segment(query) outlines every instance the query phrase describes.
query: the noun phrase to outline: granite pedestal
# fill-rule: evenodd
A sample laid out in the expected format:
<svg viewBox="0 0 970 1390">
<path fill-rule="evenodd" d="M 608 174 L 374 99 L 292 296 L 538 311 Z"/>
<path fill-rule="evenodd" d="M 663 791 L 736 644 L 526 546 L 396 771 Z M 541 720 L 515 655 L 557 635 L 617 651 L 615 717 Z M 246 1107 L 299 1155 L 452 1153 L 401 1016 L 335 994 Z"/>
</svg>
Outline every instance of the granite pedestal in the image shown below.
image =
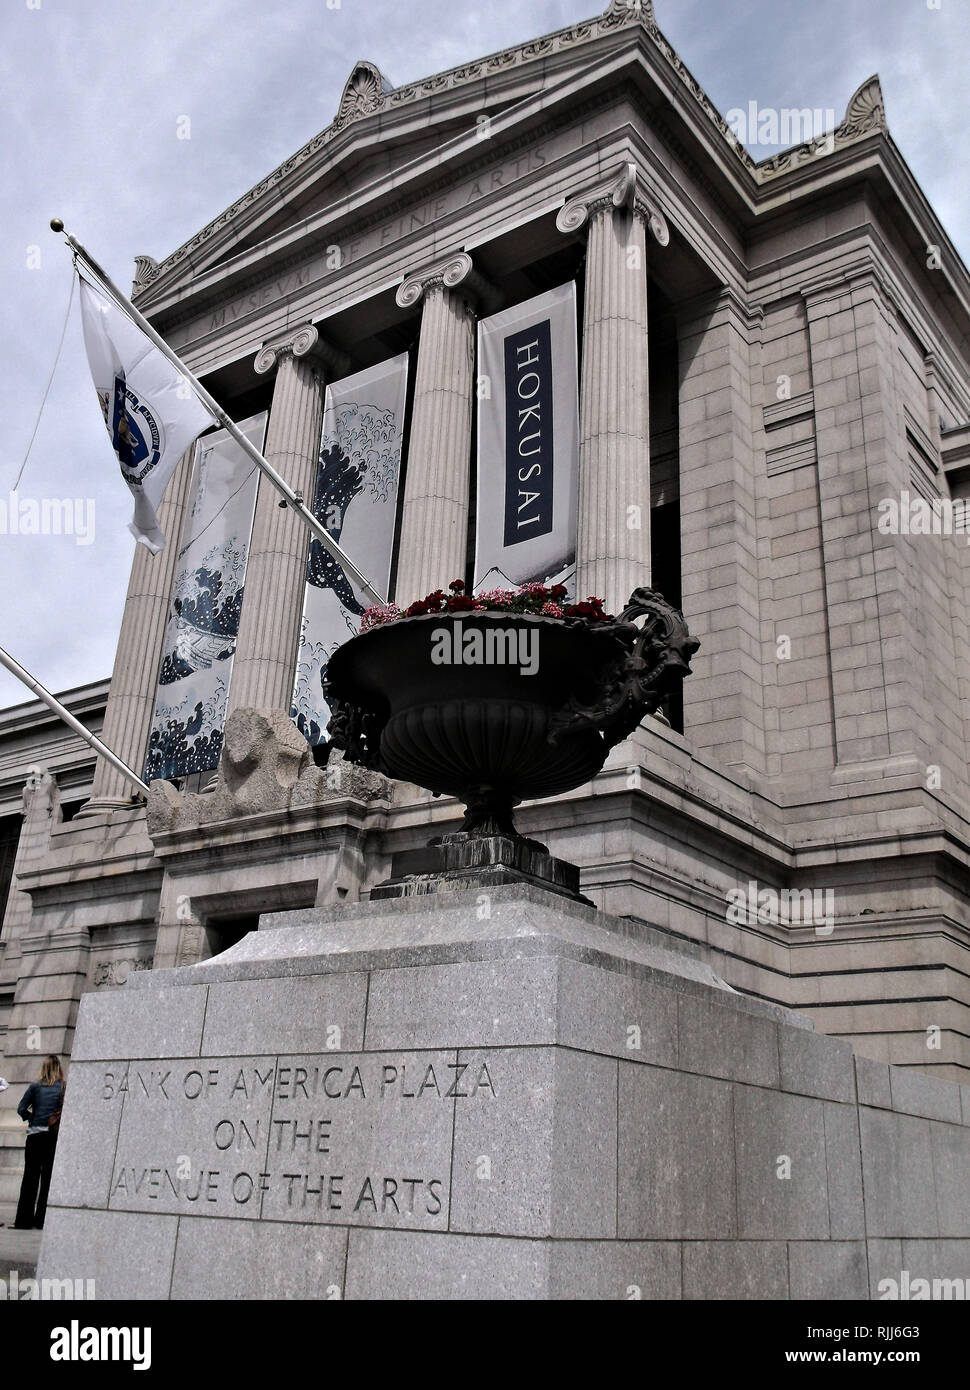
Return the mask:
<svg viewBox="0 0 970 1390">
<path fill-rule="evenodd" d="M 194 967 L 135 975 L 121 991 L 83 997 L 38 1275 L 93 1279 L 99 1298 L 517 1298 L 869 1298 L 885 1278 L 970 1275 L 970 1096 L 968 1089 L 854 1058 L 848 1044 L 815 1035 L 798 1015 L 729 990 L 695 946 L 688 952 L 666 934 L 517 883 L 493 889 L 275 914 L 226 954 Z"/>
</svg>

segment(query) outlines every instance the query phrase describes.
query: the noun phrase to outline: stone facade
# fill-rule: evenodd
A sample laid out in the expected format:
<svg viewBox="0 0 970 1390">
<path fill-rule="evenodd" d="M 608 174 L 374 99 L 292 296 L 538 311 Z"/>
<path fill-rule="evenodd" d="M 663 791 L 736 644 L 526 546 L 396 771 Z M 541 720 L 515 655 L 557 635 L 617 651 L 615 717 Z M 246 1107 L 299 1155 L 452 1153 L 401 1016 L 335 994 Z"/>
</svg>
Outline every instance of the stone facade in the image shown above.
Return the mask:
<svg viewBox="0 0 970 1390">
<path fill-rule="evenodd" d="M 705 948 L 717 973 L 738 991 L 805 1015 L 867 1059 L 952 1080 L 970 1079 L 970 854 L 968 554 L 965 537 L 882 531 L 878 503 L 896 497 L 959 499 L 970 493 L 970 278 L 890 137 L 877 78 L 862 83 L 832 135 L 755 164 L 656 27 L 650 5 L 616 4 L 589 22 L 397 90 L 366 62 L 351 74 L 334 123 L 163 262 L 139 257 L 135 303 L 236 417 L 270 409 L 268 451 L 304 490 L 327 378 L 411 350 L 414 387 L 396 581 L 404 602 L 463 567 L 475 391 L 473 319 L 575 277 L 582 291 L 580 588 L 616 604 L 648 577 L 682 607 L 701 648 L 684 689 L 683 720 L 647 720 L 585 788 L 520 810 L 519 827 L 582 868 L 582 892 L 607 911 Z M 116 989 L 151 956 L 156 968 L 195 962 L 231 945 L 264 912 L 364 899 L 389 872 L 391 857 L 457 824 L 458 806 L 409 786 L 314 769 L 285 727 L 286 677 L 294 663 L 305 532 L 264 487 L 257 508 L 257 547 L 230 701 L 251 749 L 206 793 L 156 789 L 146 809 L 99 769 L 90 805 L 18 866 L 18 887 L 30 896 L 37 967 L 17 977 L 2 1066 L 11 1080 L 27 1079 L 26 1029 L 40 1006 L 61 1047 L 69 1049 L 79 996 L 99 975 L 102 940 L 124 942 L 128 971 L 112 965 L 99 988 Z M 134 764 L 146 742 L 174 545 L 159 558 L 136 557 L 104 722 Z M 177 537 L 185 490 L 169 489 L 167 534 Z M 792 915 L 815 892 L 816 918 Z"/>
<path fill-rule="evenodd" d="M 96 758 L 89 746 L 38 700 L 0 711 L 0 825 L 4 837 L 0 882 L 0 1074 L 12 1082 L 34 1080 L 44 1052 L 69 1049 L 80 990 L 122 980 L 124 961 L 150 967 L 154 952 L 141 923 L 92 938 L 85 981 L 63 967 L 68 932 L 59 932 L 56 940 L 35 930 L 31 899 L 21 886 L 28 872 L 43 865 L 76 814 L 92 798 Z M 23 1089 L 13 1084 L 0 1095 L 0 1202 L 17 1201 L 25 1129 L 15 1111 Z M 97 736 L 102 732 L 109 683 L 101 682 L 62 694 L 62 703 Z M 12 1030 L 18 1035 L 20 1054 L 15 1054 Z"/>
</svg>

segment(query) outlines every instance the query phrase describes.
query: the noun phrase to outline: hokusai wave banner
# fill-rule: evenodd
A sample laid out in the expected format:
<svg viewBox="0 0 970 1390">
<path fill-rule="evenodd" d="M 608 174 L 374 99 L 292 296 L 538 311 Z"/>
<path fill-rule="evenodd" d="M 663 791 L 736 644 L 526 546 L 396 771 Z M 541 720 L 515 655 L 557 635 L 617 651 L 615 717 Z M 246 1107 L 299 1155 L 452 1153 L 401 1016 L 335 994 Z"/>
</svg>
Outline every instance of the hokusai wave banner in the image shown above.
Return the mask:
<svg viewBox="0 0 970 1390">
<path fill-rule="evenodd" d="M 575 572 L 579 458 L 578 381 L 575 285 L 571 282 L 479 322 L 479 376 L 490 384 L 490 391 L 479 400 L 476 552 L 474 579 L 475 591 L 539 581 L 565 584 L 572 590 Z"/>
<path fill-rule="evenodd" d="M 401 456 L 407 383 L 408 359 L 406 353 L 334 383 L 327 387 L 320 458 L 313 507 L 314 514 L 378 591 L 386 595 L 389 581 Z M 317 539 L 310 541 L 303 617 L 291 717 L 312 746 L 325 741 L 330 712 L 320 685 L 333 650 L 359 632 L 361 618 L 368 603 Z"/>
<path fill-rule="evenodd" d="M 217 431 L 200 441 L 191 491 L 192 506 L 178 558 L 169 620 L 164 645 L 145 773 L 146 779 L 170 779 L 216 768 L 221 753 L 228 692 L 244 594 L 244 583 L 256 502 L 258 469 L 226 431 Z M 264 412 L 241 423 L 239 427 L 258 450 L 262 448 L 267 416 Z"/>
</svg>

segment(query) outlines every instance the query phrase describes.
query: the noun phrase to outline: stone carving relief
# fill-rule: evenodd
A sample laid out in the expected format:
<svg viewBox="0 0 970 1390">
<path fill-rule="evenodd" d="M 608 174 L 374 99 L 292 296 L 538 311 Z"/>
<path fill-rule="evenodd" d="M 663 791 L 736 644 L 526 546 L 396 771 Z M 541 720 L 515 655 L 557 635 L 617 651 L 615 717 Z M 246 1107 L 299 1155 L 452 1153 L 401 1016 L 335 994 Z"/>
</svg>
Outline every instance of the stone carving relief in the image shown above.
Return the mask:
<svg viewBox="0 0 970 1390">
<path fill-rule="evenodd" d="M 832 151 L 876 130 L 887 130 L 884 102 L 878 75 L 873 75 L 860 85 L 849 101 L 844 119 L 835 129 L 759 163 L 755 169 L 761 180 L 775 176 L 818 156 Z"/>
<path fill-rule="evenodd" d="M 457 252 L 449 257 L 405 276 L 396 293 L 396 302 L 402 308 L 413 308 L 429 290 L 438 285 L 450 290 L 460 289 L 465 301 L 480 305 L 488 311 L 497 306 L 498 298 L 496 289 L 474 266 L 471 256 L 464 252 Z"/>
<path fill-rule="evenodd" d="M 874 129 L 886 129 L 885 107 L 878 74 L 875 74 L 861 84 L 848 103 L 845 118 L 836 131 L 836 140 L 846 141 L 868 133 Z"/>
<path fill-rule="evenodd" d="M 599 209 L 612 207 L 616 209 L 624 208 L 644 218 L 658 244 L 666 247 L 670 238 L 669 228 L 663 213 L 655 203 L 646 201 L 635 164 L 627 163 L 622 166 L 618 177 L 600 182 L 586 191 L 567 200 L 557 216 L 556 226 L 563 234 L 580 230 L 592 214 Z"/>
<path fill-rule="evenodd" d="M 175 959 L 175 966 L 179 967 L 194 964 L 202 958 L 204 946 L 204 930 L 200 924 L 185 924 L 180 927 Z"/>
<path fill-rule="evenodd" d="M 312 324 L 306 323 L 295 330 L 289 329 L 267 342 L 263 343 L 254 361 L 254 370 L 259 374 L 266 374 L 276 367 L 281 356 L 290 351 L 296 357 L 307 356 L 319 343 L 319 332 Z"/>
<path fill-rule="evenodd" d="M 159 275 L 159 264 L 153 257 L 145 255 L 135 255 L 135 274 L 131 291 L 135 293 L 149 284 Z"/>
<path fill-rule="evenodd" d="M 46 811 L 48 817 L 52 816 L 57 797 L 57 788 L 55 780 L 46 767 L 38 765 L 29 768 L 22 795 L 25 816 Z"/>
<path fill-rule="evenodd" d="M 325 767 L 317 767 L 307 742 L 281 710 L 236 709 L 226 721 L 223 750 L 218 773 L 213 789 L 204 793 L 183 795 L 168 781 L 152 782 L 147 805 L 149 835 L 231 820 L 243 816 L 294 808 L 347 798 L 365 802 L 390 796 L 390 783 L 383 777 L 346 763 L 335 753 Z"/>
<path fill-rule="evenodd" d="M 349 122 L 378 110 L 385 104 L 387 95 L 392 89 L 375 64 L 360 60 L 353 70 L 344 87 L 337 113 L 331 128 L 338 129 Z"/>
<path fill-rule="evenodd" d="M 149 955 L 135 958 L 114 958 L 97 961 L 94 966 L 92 983 L 94 988 L 109 986 L 118 987 L 125 984 L 131 973 L 152 969 L 153 957 Z"/>
</svg>

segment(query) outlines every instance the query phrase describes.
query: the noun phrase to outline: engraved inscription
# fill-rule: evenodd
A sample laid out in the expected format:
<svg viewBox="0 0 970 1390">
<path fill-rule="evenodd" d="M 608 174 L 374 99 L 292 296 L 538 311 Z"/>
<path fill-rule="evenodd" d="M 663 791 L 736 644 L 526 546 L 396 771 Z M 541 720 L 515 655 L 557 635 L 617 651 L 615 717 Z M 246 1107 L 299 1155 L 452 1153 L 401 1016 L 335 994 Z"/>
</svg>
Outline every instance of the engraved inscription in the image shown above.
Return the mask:
<svg viewBox="0 0 970 1390">
<path fill-rule="evenodd" d="M 123 1107 L 108 1207 L 190 1214 L 193 1210 L 245 1218 L 439 1229 L 447 1225 L 454 1122 L 457 1106 L 486 1104 L 499 1093 L 487 1053 L 458 1063 L 454 1053 L 344 1054 L 330 1052 L 319 1056 L 155 1061 L 105 1068 L 101 1074 L 101 1102 Z"/>
<path fill-rule="evenodd" d="M 344 270 L 365 256 L 378 252 L 419 231 L 432 227 L 443 218 L 506 189 L 520 179 L 541 169 L 548 162 L 547 150 L 541 145 L 527 150 L 423 203 L 419 204 L 353 239 L 341 241 L 339 259 L 329 253 L 317 256 L 298 268 L 210 312 L 205 319 L 172 334 L 173 346 L 180 347 L 207 332 L 216 332 L 276 301 L 283 299 L 338 269 Z M 578 143 L 577 132 L 565 132 L 558 143 L 564 151 Z"/>
</svg>

